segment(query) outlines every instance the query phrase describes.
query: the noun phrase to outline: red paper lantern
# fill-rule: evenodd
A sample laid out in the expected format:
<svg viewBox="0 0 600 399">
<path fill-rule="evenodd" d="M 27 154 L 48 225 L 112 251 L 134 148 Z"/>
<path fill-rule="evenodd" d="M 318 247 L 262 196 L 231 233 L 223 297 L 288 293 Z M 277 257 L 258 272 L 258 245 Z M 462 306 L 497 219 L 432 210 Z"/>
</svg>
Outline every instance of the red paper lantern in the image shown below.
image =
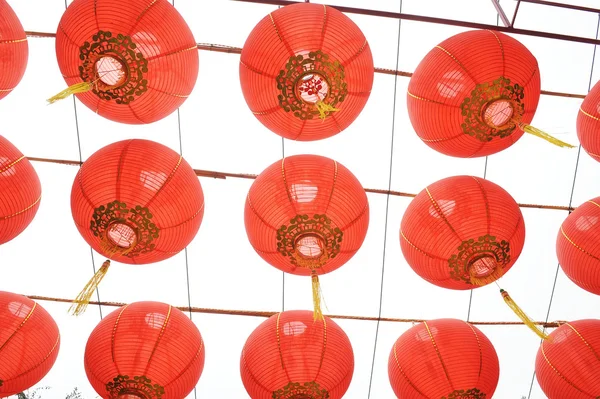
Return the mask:
<svg viewBox="0 0 600 399">
<path fill-rule="evenodd" d="M 243 93 L 250 110 L 265 126 L 280 136 L 293 140 L 306 141 L 320 140 L 334 135 L 345 129 L 357 118 L 367 101 L 373 84 L 374 67 L 370 48 L 363 34 L 353 21 L 334 8 L 318 4 L 302 3 L 290 5 L 274 11 L 258 23 L 248 37 L 242 50 L 240 62 L 240 80 Z"/>
<path fill-rule="evenodd" d="M 519 257 L 524 244 L 525 228 L 522 214 L 519 207 L 512 197 L 501 187 L 487 180 L 470 176 L 456 176 L 437 181 L 426 188 L 415 197 L 407 208 L 401 223 L 400 240 L 402 251 L 407 262 L 418 275 L 431 283 L 441 287 L 460 290 L 477 288 L 495 281 L 510 269 Z"/>
<path fill-rule="evenodd" d="M 315 322 L 311 311 L 286 311 L 272 316 L 251 333 L 243 348 L 240 364 L 242 381 L 251 399 L 339 399 L 343 397 L 351 381 L 354 369 L 354 357 L 351 344 L 345 332 L 332 320 L 327 317 Z"/>
<path fill-rule="evenodd" d="M 60 336 L 58 328 L 55 322 L 45 309 L 27 297 L 7 292 L 0 291 L 0 397 L 6 397 L 17 394 L 34 386 L 48 373 L 55 363 L 60 347 Z"/>
<path fill-rule="evenodd" d="M 600 81 L 595 85 L 585 98 L 579 110 L 576 125 L 577 135 L 582 147 L 595 161 L 600 161 Z"/>
<path fill-rule="evenodd" d="M 251 244 L 260 256 L 271 265 L 283 271 L 298 275 L 324 274 L 333 271 L 344 264 L 356 253 L 363 243 L 368 228 L 369 212 L 367 196 L 359 181 L 347 168 L 331 159 L 314 155 L 296 155 L 276 162 L 263 171 L 253 183 L 247 197 L 245 209 L 245 227 Z"/>
<path fill-rule="evenodd" d="M 0 0 L 0 99 L 6 97 L 18 84 L 21 80 L 26 70 L 28 59 L 28 46 L 26 34 L 17 16 L 8 3 L 4 0 Z"/>
<path fill-rule="evenodd" d="M 81 235 L 92 248 L 107 258 L 129 264 L 147 264 L 170 258 L 184 249 L 192 240 L 198 232 L 204 214 L 204 198 L 200 183 L 193 169 L 178 153 L 163 145 L 151 141 L 135 139 L 113 143 L 97 151 L 84 162 L 74 181 L 71 196 L 71 206 L 73 218 Z M 84 289 L 82 302 L 86 302 L 101 278 L 106 273 L 109 263 L 105 262 L 93 284 Z"/>
<path fill-rule="evenodd" d="M 429 146 L 440 153 L 456 157 L 478 157 L 490 155 L 508 148 L 522 136 L 524 131 L 541 137 L 561 146 L 570 146 L 529 125 L 537 108 L 540 95 L 540 75 L 537 61 L 527 48 L 510 36 L 490 30 L 478 30 L 459 33 L 442 42 L 428 53 L 417 67 L 409 83 L 407 101 L 409 116 L 416 134 Z"/>
<path fill-rule="evenodd" d="M 132 124 L 142 124 L 155 122 L 174 112 L 190 94 L 196 82 L 198 71 L 198 55 L 196 42 L 184 19 L 167 0 L 131 0 L 127 1 L 113 0 L 74 0 L 61 18 L 56 35 L 56 53 L 59 66 L 69 88 L 48 101 L 52 102 L 74 93 L 91 110 L 113 121 Z"/>
<path fill-rule="evenodd" d="M 600 295 L 600 196 L 584 203 L 576 209 L 564 220 L 558 233 L 556 246 L 557 256 L 562 269 L 571 280 L 580 287 L 592 293 Z"/>
<path fill-rule="evenodd" d="M 88 379 L 97 393 L 104 399 L 184 399 L 193 389 L 199 380 L 204 366 L 205 354 L 204 344 L 199 330 L 191 320 L 179 310 L 169 305 L 157 302 L 137 302 L 122 307 L 106 316 L 95 328 L 89 338 L 85 349 L 84 364 Z"/>
<path fill-rule="evenodd" d="M 27 158 L 11 143 L 4 137 L 0 135 L 0 244 L 6 243 L 16 237 L 31 223 L 37 212 L 41 198 L 41 186 L 37 173 Z"/>
<path fill-rule="evenodd" d="M 543 340 L 537 354 L 535 369 L 536 378 L 542 389 L 549 399 L 584 399 L 600 397 L 600 320 L 590 319 L 565 323 L 551 333 L 548 340 Z"/>
<path fill-rule="evenodd" d="M 468 398 L 477 399 L 492 398 L 499 379 L 499 361 L 495 350 L 491 342 L 479 329 L 463 321 L 452 319 L 439 319 L 425 322 L 414 326 L 400 336 L 394 345 L 389 356 L 388 371 L 390 382 L 397 397 L 403 399 L 419 399 L 423 398 L 450 399 Z"/>
</svg>

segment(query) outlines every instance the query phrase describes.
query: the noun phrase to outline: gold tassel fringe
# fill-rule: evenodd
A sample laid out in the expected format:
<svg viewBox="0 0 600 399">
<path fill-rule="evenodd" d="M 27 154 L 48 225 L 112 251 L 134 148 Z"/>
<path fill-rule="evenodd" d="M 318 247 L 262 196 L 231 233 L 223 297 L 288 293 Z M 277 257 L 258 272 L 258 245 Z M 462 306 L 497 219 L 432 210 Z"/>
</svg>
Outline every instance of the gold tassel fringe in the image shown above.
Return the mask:
<svg viewBox="0 0 600 399">
<path fill-rule="evenodd" d="M 79 294 L 74 301 L 73 305 L 70 308 L 68 312 L 75 316 L 78 316 L 84 313 L 87 307 L 94 292 L 106 274 L 110 265 L 110 260 L 106 260 L 101 267 L 90 280 Z"/>
<path fill-rule="evenodd" d="M 314 311 L 313 316 L 315 321 L 319 320 L 323 320 L 324 318 L 321 308 L 322 294 L 319 281 L 318 275 L 313 271 L 311 276 L 312 282 L 313 301 L 314 307 Z"/>
<path fill-rule="evenodd" d="M 527 326 L 542 339 L 548 339 L 548 335 L 544 333 L 544 331 L 529 318 L 521 308 L 517 305 L 506 291 L 502 289 L 499 289 L 502 295 L 505 302 L 513 311 L 524 323 Z"/>
<path fill-rule="evenodd" d="M 323 121 L 327 116 L 327 114 L 331 112 L 336 112 L 340 110 L 326 103 L 324 103 L 321 99 L 314 104 L 319 112 L 319 116 Z"/>
<path fill-rule="evenodd" d="M 530 125 L 520 123 L 519 126 L 525 132 L 533 135 L 543 139 L 551 143 L 560 147 L 573 148 L 576 147 L 569 144 L 560 140 L 559 140 L 543 131 Z"/>
<path fill-rule="evenodd" d="M 82 82 L 73 85 L 64 90 L 50 98 L 46 101 L 50 104 L 52 104 L 57 101 L 68 98 L 71 95 L 78 93 L 83 93 L 92 90 L 94 84 L 87 82 Z"/>
</svg>

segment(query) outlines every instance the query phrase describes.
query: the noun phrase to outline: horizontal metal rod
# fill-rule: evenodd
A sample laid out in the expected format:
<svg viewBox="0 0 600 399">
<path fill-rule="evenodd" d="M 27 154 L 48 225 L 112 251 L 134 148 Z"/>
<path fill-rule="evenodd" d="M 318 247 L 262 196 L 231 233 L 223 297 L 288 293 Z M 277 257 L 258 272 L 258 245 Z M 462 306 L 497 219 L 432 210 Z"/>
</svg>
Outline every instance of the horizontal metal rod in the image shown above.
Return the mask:
<svg viewBox="0 0 600 399">
<path fill-rule="evenodd" d="M 600 44 L 600 40 L 589 38 L 560 34 L 549 32 L 515 28 L 511 26 L 507 27 L 464 21 L 410 14 L 386 11 L 365 9 L 344 6 L 330 5 L 342 12 L 396 19 L 408 20 L 420 22 L 448 25 L 476 29 L 485 29 L 515 34 L 553 39 L 574 42 L 598 45 Z M 279 0 L 231 0 L 233 1 L 285 6 L 299 3 L 295 1 Z"/>
<path fill-rule="evenodd" d="M 220 179 L 233 178 L 252 179 L 256 179 L 257 175 L 253 174 L 221 172 L 205 170 L 193 169 L 197 176 Z M 572 207 L 553 205 L 527 204 L 521 204 L 520 202 L 519 206 L 523 208 L 543 209 L 567 211 L 571 211 L 576 209 Z M 388 195 L 413 198 L 416 194 L 402 192 L 398 191 L 379 189 L 374 189 L 364 188 L 365 192 L 371 193 Z M 27 157 L 30 161 L 60 164 L 74 166 L 80 166 L 81 162 L 77 161 L 31 157 Z"/>
<path fill-rule="evenodd" d="M 580 11 L 596 13 L 600 13 L 600 9 L 596 9 L 577 5 L 561 3 L 543 0 L 520 0 L 521 2 L 541 5 L 562 8 L 576 10 Z"/>
<path fill-rule="evenodd" d="M 181 311 L 196 313 L 227 315 L 246 316 L 261 317 L 268 318 L 280 312 L 273 311 L 232 310 L 209 308 L 204 308 L 184 306 L 174 306 Z M 429 321 L 425 319 L 395 318 L 382 318 L 363 316 L 341 315 L 325 315 L 330 318 L 337 319 L 371 321 L 397 322 L 406 323 L 416 323 Z M 502 321 L 469 321 L 468 323 L 475 325 L 506 326 L 515 326 L 524 325 L 524 322 Z M 73 304 L 74 300 L 59 298 L 34 295 L 25 295 L 32 300 Z M 99 301 L 90 301 L 89 305 L 97 305 L 113 307 L 121 307 L 127 305 L 127 303 Z M 556 328 L 567 322 L 562 321 L 550 322 L 533 321 L 534 324 L 548 328 Z"/>
<path fill-rule="evenodd" d="M 198 43 L 197 46 L 199 50 L 218 52 L 233 54 L 241 54 L 242 48 L 224 45 L 212 44 Z M 583 94 L 578 94 L 558 92 L 542 90 L 540 94 L 545 95 L 569 98 L 574 98 L 583 99 L 587 96 Z M 411 77 L 414 73 L 375 67 L 375 72 L 378 73 L 390 75 L 395 75 L 405 77 Z M 52 33 L 37 32 L 29 31 L 25 33 L 30 37 L 35 37 L 52 38 L 56 35 Z"/>
</svg>

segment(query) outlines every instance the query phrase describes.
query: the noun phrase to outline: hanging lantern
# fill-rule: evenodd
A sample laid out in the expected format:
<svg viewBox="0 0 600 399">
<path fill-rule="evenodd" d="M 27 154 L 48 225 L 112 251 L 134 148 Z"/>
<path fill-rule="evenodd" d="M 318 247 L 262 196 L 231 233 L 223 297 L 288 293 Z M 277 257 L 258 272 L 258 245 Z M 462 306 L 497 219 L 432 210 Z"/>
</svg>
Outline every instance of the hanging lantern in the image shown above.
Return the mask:
<svg viewBox="0 0 600 399">
<path fill-rule="evenodd" d="M 288 139 L 303 141 L 319 140 L 335 135 L 348 127 L 358 116 L 367 102 L 373 83 L 374 69 L 371 51 L 366 39 L 356 24 L 346 16 L 334 8 L 319 4 L 301 3 L 287 6 L 273 12 L 259 22 L 250 34 L 242 50 L 240 61 L 240 79 L 243 94 L 250 109 L 260 122 L 277 134 Z"/>
<path fill-rule="evenodd" d="M 438 319 L 417 324 L 400 336 L 393 346 L 389 357 L 388 372 L 391 385 L 397 397 L 401 399 L 407 398 L 478 399 L 492 398 L 499 379 L 499 361 L 493 345 L 481 331 L 471 324 L 455 319 Z"/>
<path fill-rule="evenodd" d="M 501 187 L 487 180 L 470 176 L 455 176 L 440 180 L 428 186 L 413 199 L 405 212 L 401 223 L 400 240 L 402 252 L 409 266 L 421 277 L 431 283 L 444 288 L 460 290 L 473 289 L 495 282 L 511 268 L 518 258 L 524 246 L 525 228 L 522 214 L 518 205 L 510 195 Z M 501 289 L 502 298 L 524 323 L 543 339 L 547 337 L 527 316 L 512 299 L 507 292 Z"/>
<path fill-rule="evenodd" d="M 596 161 L 600 161 L 600 81 L 595 85 L 585 98 L 579 110 L 576 125 L 577 135 L 583 149 Z"/>
<path fill-rule="evenodd" d="M 23 392 L 38 383 L 48 373 L 55 363 L 60 347 L 60 336 L 58 328 L 55 322 L 45 309 L 27 297 L 7 292 L 0 291 L 0 397 L 7 397 Z"/>
<path fill-rule="evenodd" d="M 346 334 L 334 321 L 327 317 L 314 322 L 312 312 L 298 310 L 283 312 L 272 316 L 251 333 L 242 350 L 240 365 L 242 381 L 251 399 L 342 399 L 350 384 L 354 369 L 354 356 L 351 344 Z"/>
<path fill-rule="evenodd" d="M 21 80 L 26 70 L 28 59 L 28 46 L 26 34 L 17 16 L 6 0 L 0 0 L 0 99 L 6 97 L 18 84 Z"/>
<path fill-rule="evenodd" d="M 27 158 L 11 143 L 4 137 L 0 135 L 0 244 L 6 243 L 20 234 L 31 223 L 37 212 L 41 198 L 41 186 L 37 173 Z"/>
<path fill-rule="evenodd" d="M 487 156 L 508 148 L 526 132 L 545 139 L 561 147 L 573 147 L 529 125 L 534 116 L 540 96 L 540 74 L 536 59 L 520 42 L 502 33 L 489 30 L 479 30 L 460 33 L 442 42 L 427 54 L 418 66 L 409 83 L 407 101 L 409 116 L 413 127 L 419 137 L 431 148 L 446 155 L 463 158 Z"/>
<path fill-rule="evenodd" d="M 185 398 L 194 388 L 198 382 L 204 367 L 205 353 L 204 343 L 197 327 L 185 314 L 169 305 L 157 302 L 135 302 L 114 311 L 104 318 L 95 328 L 89 338 L 85 349 L 84 364 L 88 380 L 98 394 L 105 399 L 172 399 Z"/>
<path fill-rule="evenodd" d="M 563 222 L 557 237 L 556 251 L 560 266 L 567 276 L 580 287 L 589 292 L 600 295 L 600 248 L 598 244 L 600 240 L 600 196 L 584 203 L 572 212 Z"/>
<path fill-rule="evenodd" d="M 368 228 L 369 212 L 367 196 L 359 181 L 347 168 L 331 159 L 314 155 L 297 155 L 275 162 L 260 174 L 251 187 L 247 197 L 245 209 L 245 227 L 251 244 L 259 255 L 271 265 L 287 273 L 312 277 L 315 306 L 315 316 L 320 316 L 318 275 L 326 274 L 342 266 L 358 251 L 364 240 Z"/>
<path fill-rule="evenodd" d="M 192 91 L 198 75 L 198 58 L 197 45 L 192 33 L 183 18 L 167 0 L 131 0 L 127 1 L 113 0 L 75 0 L 69 6 L 60 21 L 56 36 L 56 51 L 59 67 L 69 88 L 48 100 L 50 103 L 74 94 L 92 111 L 113 121 L 131 124 L 142 124 L 155 122 L 171 114 L 182 104 Z"/>
<path fill-rule="evenodd" d="M 171 257 L 183 250 L 192 240 L 198 232 L 204 214 L 204 199 L 202 189 L 195 172 L 181 156 L 166 146 L 151 141 L 135 139 L 113 143 L 99 150 L 84 162 L 75 179 L 71 195 L 71 209 L 76 226 L 87 243 L 95 250 L 109 259 L 87 285 L 76 301 L 75 315 L 83 312 L 92 294 L 106 272 L 111 260 L 132 264 L 146 264 L 160 261 Z"/>
<path fill-rule="evenodd" d="M 536 357 L 535 373 L 537 380 L 548 399 L 584 399 L 600 397 L 600 320 L 589 319 L 575 321 L 563 324 L 549 335 L 549 339 L 542 342 Z"/>
</svg>

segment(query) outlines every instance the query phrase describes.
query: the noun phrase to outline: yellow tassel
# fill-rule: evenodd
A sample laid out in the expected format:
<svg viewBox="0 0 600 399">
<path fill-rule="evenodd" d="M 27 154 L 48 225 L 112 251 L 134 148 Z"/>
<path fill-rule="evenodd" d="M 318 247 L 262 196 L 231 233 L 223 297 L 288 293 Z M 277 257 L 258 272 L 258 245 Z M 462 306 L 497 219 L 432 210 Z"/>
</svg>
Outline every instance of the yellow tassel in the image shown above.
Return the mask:
<svg viewBox="0 0 600 399">
<path fill-rule="evenodd" d="M 544 333 L 544 331 L 529 318 L 525 313 L 513 300 L 505 290 L 499 289 L 502 295 L 505 302 L 513 311 L 525 324 L 527 326 L 542 339 L 548 339 L 548 335 Z"/>
<path fill-rule="evenodd" d="M 573 148 L 576 147 L 569 144 L 560 140 L 559 140 L 543 131 L 532 126 L 526 124 L 520 123 L 519 126 L 525 132 L 533 135 L 543 139 L 551 143 L 560 147 Z"/>
<path fill-rule="evenodd" d="M 73 315 L 78 316 L 84 313 L 87 307 L 94 292 L 106 274 L 110 265 L 110 260 L 106 260 L 101 267 L 90 280 L 74 301 L 73 305 L 70 307 L 69 312 Z"/>
<path fill-rule="evenodd" d="M 323 320 L 324 318 L 321 308 L 322 293 L 321 290 L 318 275 L 313 271 L 311 276 L 312 282 L 313 301 L 314 307 L 314 311 L 313 316 L 315 321 L 319 320 Z"/>
<path fill-rule="evenodd" d="M 57 101 L 67 98 L 73 94 L 86 92 L 92 90 L 93 86 L 93 83 L 86 82 L 82 82 L 73 85 L 64 90 L 52 97 L 47 100 L 50 105 Z"/>
<path fill-rule="evenodd" d="M 335 108 L 332 106 L 323 102 L 321 99 L 314 104 L 319 112 L 319 117 L 323 120 L 327 117 L 327 113 L 340 111 L 338 110 L 340 109 Z"/>
</svg>

